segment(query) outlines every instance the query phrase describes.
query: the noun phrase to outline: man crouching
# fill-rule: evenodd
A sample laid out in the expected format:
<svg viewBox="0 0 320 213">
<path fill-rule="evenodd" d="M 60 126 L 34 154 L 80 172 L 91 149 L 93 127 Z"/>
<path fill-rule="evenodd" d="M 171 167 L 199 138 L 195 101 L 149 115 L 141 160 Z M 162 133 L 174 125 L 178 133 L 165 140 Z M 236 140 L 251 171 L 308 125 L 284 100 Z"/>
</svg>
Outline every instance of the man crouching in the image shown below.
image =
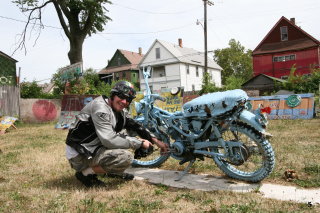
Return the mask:
<svg viewBox="0 0 320 213">
<path fill-rule="evenodd" d="M 133 155 L 128 149 L 137 149 L 141 148 L 146 149 L 155 144 L 160 148 L 162 153 L 167 153 L 168 145 L 154 137 L 144 128 L 132 119 L 127 117 L 128 114 L 127 109 L 131 102 L 135 97 L 136 93 L 132 84 L 126 81 L 119 81 L 112 89 L 109 98 L 103 95 L 96 98 L 85 106 L 77 116 L 75 121 L 71 126 L 66 141 L 66 156 L 72 168 L 76 170 L 75 177 L 87 187 L 100 186 L 105 184 L 97 178 L 97 174 L 104 174 L 108 177 L 119 177 L 126 180 L 132 180 L 134 176 L 123 171 L 131 165 L 133 159 Z M 140 139 L 119 133 L 123 129 L 134 131 L 143 139 Z"/>
</svg>

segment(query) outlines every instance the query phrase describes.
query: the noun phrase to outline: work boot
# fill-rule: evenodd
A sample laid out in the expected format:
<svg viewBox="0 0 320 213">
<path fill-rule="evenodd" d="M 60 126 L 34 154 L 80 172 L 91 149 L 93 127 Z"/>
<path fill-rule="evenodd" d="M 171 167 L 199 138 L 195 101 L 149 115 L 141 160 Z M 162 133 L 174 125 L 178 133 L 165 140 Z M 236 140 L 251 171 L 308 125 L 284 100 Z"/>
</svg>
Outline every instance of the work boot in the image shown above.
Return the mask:
<svg viewBox="0 0 320 213">
<path fill-rule="evenodd" d="M 125 180 L 132 180 L 134 179 L 134 175 L 127 173 L 107 173 L 106 176 L 107 177 L 113 178 L 117 178 Z"/>
<path fill-rule="evenodd" d="M 78 180 L 87 187 L 101 186 L 105 186 L 105 183 L 101 181 L 96 177 L 98 176 L 94 174 L 90 174 L 86 176 L 83 175 L 82 172 L 76 172 L 76 174 L 75 175 Z"/>
</svg>

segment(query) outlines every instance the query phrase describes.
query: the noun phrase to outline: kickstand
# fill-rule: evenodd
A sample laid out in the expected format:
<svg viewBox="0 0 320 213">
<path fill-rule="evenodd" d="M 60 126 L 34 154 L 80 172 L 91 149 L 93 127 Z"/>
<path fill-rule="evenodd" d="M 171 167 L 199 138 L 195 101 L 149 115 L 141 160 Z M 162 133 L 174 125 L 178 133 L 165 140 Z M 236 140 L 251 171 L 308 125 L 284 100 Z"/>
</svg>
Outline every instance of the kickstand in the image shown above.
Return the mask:
<svg viewBox="0 0 320 213">
<path fill-rule="evenodd" d="M 191 159 L 188 165 L 184 170 L 184 171 L 181 172 L 177 179 L 174 180 L 176 181 L 180 181 L 185 174 L 187 174 L 192 165 L 194 164 L 195 160 L 196 159 L 192 159 L 192 161 Z"/>
</svg>

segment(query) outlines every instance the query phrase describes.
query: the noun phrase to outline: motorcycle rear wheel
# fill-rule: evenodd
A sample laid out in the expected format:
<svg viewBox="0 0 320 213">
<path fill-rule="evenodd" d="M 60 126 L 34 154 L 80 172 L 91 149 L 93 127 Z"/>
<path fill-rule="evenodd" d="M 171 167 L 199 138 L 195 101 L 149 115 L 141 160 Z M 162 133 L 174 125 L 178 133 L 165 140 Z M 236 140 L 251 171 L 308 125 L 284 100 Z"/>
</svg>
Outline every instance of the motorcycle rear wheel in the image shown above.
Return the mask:
<svg viewBox="0 0 320 213">
<path fill-rule="evenodd" d="M 152 168 L 154 168 L 158 167 L 166 161 L 170 156 L 170 154 L 169 153 L 162 155 L 161 156 L 160 149 L 155 145 L 153 146 L 154 150 L 153 153 L 147 156 L 140 159 L 134 159 L 132 163 L 132 167 Z M 156 137 L 160 139 L 165 143 L 167 143 L 170 147 L 170 139 L 165 135 L 159 135 Z"/>
<path fill-rule="evenodd" d="M 227 175 L 232 178 L 244 181 L 253 182 L 258 182 L 262 180 L 268 176 L 272 171 L 275 165 L 275 157 L 274 152 L 268 140 L 252 127 L 244 123 L 240 122 L 236 122 L 226 131 L 223 132 L 222 136 L 225 141 L 241 142 L 244 145 L 238 149 L 238 156 L 239 158 L 243 157 L 244 159 L 237 162 L 233 162 L 228 159 L 226 159 L 217 156 L 213 158 L 218 167 Z M 215 152 L 224 153 L 223 148 L 218 148 L 214 150 Z"/>
</svg>

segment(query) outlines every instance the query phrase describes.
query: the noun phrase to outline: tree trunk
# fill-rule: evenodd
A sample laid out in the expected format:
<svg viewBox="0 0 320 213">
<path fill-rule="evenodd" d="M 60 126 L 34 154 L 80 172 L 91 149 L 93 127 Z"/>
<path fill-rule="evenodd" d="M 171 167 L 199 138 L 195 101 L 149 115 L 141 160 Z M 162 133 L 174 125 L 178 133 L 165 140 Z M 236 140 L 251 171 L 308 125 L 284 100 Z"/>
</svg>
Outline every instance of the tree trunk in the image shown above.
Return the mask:
<svg viewBox="0 0 320 213">
<path fill-rule="evenodd" d="M 84 39 L 78 36 L 73 36 L 70 40 L 69 38 L 70 45 L 70 49 L 68 53 L 68 57 L 71 65 L 72 64 L 73 64 L 84 61 L 83 60 L 82 55 L 82 50 Z"/>
</svg>

